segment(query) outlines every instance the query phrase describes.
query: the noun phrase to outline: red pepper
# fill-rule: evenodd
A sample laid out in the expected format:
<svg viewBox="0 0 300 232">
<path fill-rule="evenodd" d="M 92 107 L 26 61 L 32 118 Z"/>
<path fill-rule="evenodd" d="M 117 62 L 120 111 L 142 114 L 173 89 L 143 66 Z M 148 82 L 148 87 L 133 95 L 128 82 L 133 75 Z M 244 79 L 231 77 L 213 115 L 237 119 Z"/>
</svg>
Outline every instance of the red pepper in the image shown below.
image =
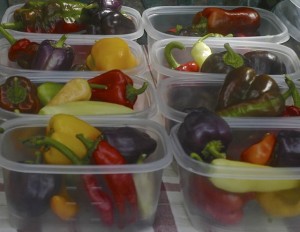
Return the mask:
<svg viewBox="0 0 300 232">
<path fill-rule="evenodd" d="M 300 108 L 296 106 L 292 105 L 288 105 L 290 106 L 286 106 L 284 111 L 283 116 L 287 117 L 292 116 L 300 116 Z"/>
<path fill-rule="evenodd" d="M 120 70 L 116 69 L 104 73 L 88 80 L 89 84 L 99 84 L 107 86 L 107 88 L 103 89 L 95 88 L 91 85 L 92 93 L 91 100 L 102 101 L 114 103 L 123 105 L 132 108 L 137 100 L 137 96 L 145 91 L 149 83 L 145 82 L 141 88 L 137 89 L 133 87 L 133 80 L 127 75 Z"/>
</svg>

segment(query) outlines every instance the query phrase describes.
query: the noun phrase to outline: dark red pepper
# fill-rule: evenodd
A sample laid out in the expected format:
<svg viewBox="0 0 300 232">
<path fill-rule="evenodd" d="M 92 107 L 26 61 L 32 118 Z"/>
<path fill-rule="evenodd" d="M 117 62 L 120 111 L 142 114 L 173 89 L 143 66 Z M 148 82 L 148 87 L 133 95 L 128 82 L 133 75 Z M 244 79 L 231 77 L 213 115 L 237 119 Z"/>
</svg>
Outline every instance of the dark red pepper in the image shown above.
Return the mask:
<svg viewBox="0 0 300 232">
<path fill-rule="evenodd" d="M 92 89 L 92 93 L 91 100 L 102 101 L 114 103 L 123 105 L 132 108 L 137 100 L 137 96 L 145 91 L 148 85 L 145 81 L 141 88 L 137 89 L 133 86 L 134 84 L 132 79 L 127 75 L 120 70 L 116 69 L 104 73 L 90 79 L 88 81 L 90 84 L 99 84 L 107 86 L 105 89 L 101 89 L 97 88 L 93 89 L 92 85 L 91 85 Z"/>
<path fill-rule="evenodd" d="M 300 116 L 300 108 L 296 106 L 292 105 L 288 105 L 290 106 L 286 106 L 284 112 L 283 111 L 283 116 L 287 117 L 292 116 Z"/>
</svg>

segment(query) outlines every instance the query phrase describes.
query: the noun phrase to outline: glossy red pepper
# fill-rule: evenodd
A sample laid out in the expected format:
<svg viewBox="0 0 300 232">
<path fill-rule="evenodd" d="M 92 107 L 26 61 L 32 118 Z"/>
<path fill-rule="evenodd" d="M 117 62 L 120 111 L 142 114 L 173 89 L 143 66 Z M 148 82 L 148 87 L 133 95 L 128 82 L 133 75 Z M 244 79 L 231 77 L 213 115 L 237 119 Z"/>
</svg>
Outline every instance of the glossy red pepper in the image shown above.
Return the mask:
<svg viewBox="0 0 300 232">
<path fill-rule="evenodd" d="M 286 106 L 284 112 L 283 111 L 283 116 L 287 117 L 294 116 L 300 116 L 300 108 L 296 106 L 292 105 L 288 105 L 290 106 Z"/>
<path fill-rule="evenodd" d="M 132 78 L 131 78 L 120 70 L 116 69 L 104 73 L 90 79 L 87 81 L 91 84 L 100 84 L 108 87 L 104 89 L 95 88 L 94 90 L 92 87 L 92 93 L 91 100 L 102 101 L 114 103 L 123 105 L 132 108 L 137 100 L 137 96 L 145 91 L 148 85 L 145 81 L 141 88 L 137 89 L 133 86 L 134 84 Z"/>
</svg>

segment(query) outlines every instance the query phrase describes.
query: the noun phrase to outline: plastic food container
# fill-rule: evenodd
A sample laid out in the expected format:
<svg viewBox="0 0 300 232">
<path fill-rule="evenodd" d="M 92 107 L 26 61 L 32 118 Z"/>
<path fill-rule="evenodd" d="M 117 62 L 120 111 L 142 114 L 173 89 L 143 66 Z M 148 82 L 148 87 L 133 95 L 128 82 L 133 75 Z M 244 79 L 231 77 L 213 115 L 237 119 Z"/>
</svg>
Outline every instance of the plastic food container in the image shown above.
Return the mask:
<svg viewBox="0 0 300 232">
<path fill-rule="evenodd" d="M 160 7 L 154 7 L 146 9 L 142 14 L 142 18 L 145 30 L 147 34 L 148 43 L 150 49 L 154 42 L 163 39 L 181 37 L 172 35 L 166 33 L 167 30 L 176 26 L 177 24 L 185 26 L 190 25 L 192 21 L 193 16 L 198 12 L 209 6 L 162 6 Z M 246 37 L 237 37 L 233 38 L 234 40 L 251 41 L 269 42 L 278 43 L 282 43 L 288 40 L 289 36 L 288 31 L 286 27 L 279 19 L 275 14 L 269 11 L 263 9 L 257 8 L 253 8 L 258 11 L 261 17 L 261 25 L 259 29 L 260 36 Z M 219 6 L 225 9 L 230 9 L 235 8 L 238 6 Z M 219 39 L 223 40 L 223 38 L 217 38 Z"/>
<path fill-rule="evenodd" d="M 144 28 L 142 23 L 141 14 L 135 9 L 130 7 L 124 6 L 123 5 L 121 11 L 125 13 L 126 15 L 132 19 L 136 27 L 136 31 L 132 33 L 117 35 L 120 37 L 130 40 L 136 40 L 143 36 L 144 32 Z M 15 10 L 20 8 L 25 4 L 17 4 L 11 6 L 7 8 L 3 16 L 2 17 L 2 21 L 0 22 L 5 23 L 14 22 L 13 15 Z M 73 34 L 68 34 L 69 38 L 75 39 L 75 38 L 83 40 L 87 39 L 91 39 L 95 40 L 101 38 L 107 37 L 111 37 L 111 35 L 99 35 L 83 34 L 75 33 Z M 47 39 L 49 38 L 49 34 L 43 33 L 32 33 L 13 30 L 8 30 L 10 33 L 16 36 L 21 36 L 25 37 L 32 36 L 37 36 L 38 38 Z M 59 38 L 63 35 L 61 34 L 51 34 L 52 39 L 53 38 Z"/>
<path fill-rule="evenodd" d="M 27 69 L 23 69 L 15 62 L 11 62 L 8 58 L 8 51 L 11 45 L 5 38 L 0 38 L 0 67 L 3 75 L 7 74 L 18 73 L 24 74 L 31 73 L 47 73 L 54 76 L 57 75 L 72 76 L 76 76 L 80 75 L 78 71 L 48 71 Z M 78 39 L 67 38 L 66 43 L 72 46 L 74 50 L 75 56 L 73 64 L 85 64 L 87 56 L 88 56 L 92 47 L 95 43 L 95 39 L 91 38 L 82 39 L 76 38 Z M 133 75 L 140 75 L 146 72 L 147 68 L 146 62 L 146 58 L 143 50 L 141 46 L 137 42 L 129 40 L 124 40 L 127 42 L 130 49 L 132 53 L 136 58 L 138 62 L 137 66 L 131 69 L 127 69 L 121 70 L 128 74 Z M 40 43 L 47 38 L 37 36 L 33 36 L 29 37 L 25 37 L 31 41 Z M 90 73 L 87 75 L 97 75 L 105 71 L 84 71 L 84 73 Z M 14 38 L 18 39 L 25 38 L 23 37 L 17 36 Z M 99 40 L 102 37 L 98 37 Z"/>
<path fill-rule="evenodd" d="M 127 118 L 131 117 L 140 118 L 150 118 L 154 116 L 157 112 L 157 106 L 155 92 L 153 84 L 152 85 L 149 81 L 148 85 L 145 91 L 137 96 L 137 99 L 134 105 L 133 112 L 129 113 L 114 114 L 105 114 L 101 115 L 97 115 L 97 117 L 102 117 L 102 118 L 115 116 Z M 58 76 L 46 75 L 36 74 L 38 75 L 23 75 L 33 82 L 32 83 L 38 86 L 43 83 L 48 82 L 61 83 L 65 83 L 74 78 L 81 77 L 79 78 L 89 79 L 89 76 L 80 76 L 78 72 L 77 75 L 73 76 L 72 78 L 68 77 L 64 77 L 63 75 Z M 12 112 L 4 109 L 0 107 L 0 116 L 1 120 L 7 120 L 12 118 L 21 117 L 32 117 L 34 114 L 18 113 Z M 135 88 L 141 88 L 144 82 L 147 82 L 143 79 L 139 77 L 135 76 L 129 76 L 132 78 Z M 5 83 L 6 79 L 11 76 L 6 77 L 1 79 L 0 84 L 1 85 Z M 35 114 L 37 117 L 39 116 L 43 117 L 46 115 L 41 115 Z"/>
<path fill-rule="evenodd" d="M 170 39 L 165 39 L 154 43 L 150 51 L 150 63 L 156 78 L 157 82 L 165 78 L 170 77 L 182 77 L 183 79 L 188 76 L 191 76 L 200 78 L 206 75 L 212 75 L 207 73 L 195 72 L 187 72 L 179 71 L 171 69 L 165 58 L 164 54 L 164 50 L 167 44 L 173 41 L 178 41 L 184 44 L 185 48 L 184 50 L 177 49 L 173 49 L 172 53 L 174 57 L 178 63 L 183 64 L 190 61 L 194 61 L 191 55 L 191 49 L 198 39 L 186 38 L 174 38 Z M 226 41 L 222 40 L 217 40 L 208 38 L 204 41 L 211 49 L 213 53 L 217 53 L 225 51 L 224 44 L 229 42 L 229 44 L 235 52 L 242 54 L 252 51 L 266 51 L 270 52 L 274 54 L 278 57 L 281 62 L 285 64 L 287 73 L 292 77 L 297 74 L 300 70 L 300 63 L 299 59 L 297 55 L 293 50 L 286 46 L 274 43 L 263 42 L 253 41 L 239 41 L 230 39 Z M 271 75 L 275 77 L 283 75 Z M 217 74 L 218 75 L 224 75 L 222 74 Z M 215 74 L 211 74 L 215 76 Z"/>
<path fill-rule="evenodd" d="M 191 158 L 185 153 L 178 139 L 177 134 L 179 125 L 172 127 L 171 136 L 171 142 L 175 158 L 178 164 L 179 175 L 181 188 L 185 208 L 192 224 L 198 231 L 229 232 L 251 231 L 255 232 L 264 231 L 272 231 L 276 232 L 287 231 L 297 231 L 299 224 L 299 211 L 295 214 L 295 205 L 299 198 L 299 186 L 300 180 L 299 176 L 300 172 L 299 168 L 246 167 L 246 166 L 239 167 L 235 165 L 231 166 L 226 163 L 212 164 L 202 163 Z M 233 139 L 226 152 L 229 159 L 239 160 L 241 151 L 259 140 L 265 133 L 270 132 L 277 133 L 281 130 L 293 130 L 300 131 L 300 126 L 298 121 L 287 121 L 268 119 L 263 120 L 230 120 L 228 122 L 233 134 Z M 298 197 L 293 198 L 293 203 L 287 203 L 293 195 Z M 280 198 L 281 196 L 282 204 L 277 204 Z M 281 189 L 285 185 L 286 190 Z M 289 183 L 292 186 L 286 187 Z"/>
<path fill-rule="evenodd" d="M 31 203 L 27 202 L 25 198 L 19 198 L 14 195 L 6 195 L 9 221 L 12 227 L 19 230 L 25 230 L 30 228 L 30 231 L 42 230 L 49 231 L 66 231 L 75 229 L 79 231 L 140 231 L 150 227 L 153 223 L 160 193 L 163 169 L 169 165 L 172 160 L 172 156 L 170 150 L 169 138 L 161 125 L 153 121 L 141 119 L 128 119 L 112 118 L 108 119 L 90 118 L 81 118 L 93 126 L 101 129 L 108 128 L 119 128 L 127 126 L 141 130 L 153 138 L 157 143 L 156 150 L 141 164 L 105 165 L 65 165 L 27 164 L 19 161 L 32 160 L 34 149 L 24 146 L 23 141 L 31 136 L 44 135 L 49 118 L 40 118 L 32 117 L 30 118 L 21 118 L 9 120 L 1 125 L 5 131 L 1 136 L 1 150 L 0 161 L 4 176 L 5 193 L 11 192 L 14 184 L 17 185 L 23 183 L 20 179 L 16 182 L 9 182 L 13 179 L 13 175 L 22 176 L 23 182 L 26 175 L 33 177 L 33 180 L 46 178 L 42 189 L 48 188 L 53 182 L 47 182 L 48 175 L 64 180 L 64 185 L 70 198 L 77 203 L 79 208 L 76 216 L 72 219 L 64 221 L 58 218 L 47 205 L 47 200 L 45 212 L 41 210 L 32 197 Z M 138 197 L 137 212 L 137 220 L 131 223 L 125 224 L 130 215 L 127 208 L 123 210 L 128 213 L 121 218 L 125 219 L 122 229 L 119 224 L 119 217 L 113 200 L 114 223 L 110 226 L 105 226 L 102 222 L 99 213 L 96 209 L 96 204 L 92 203 L 82 182 L 83 177 L 90 174 L 94 176 L 98 182 L 95 188 L 99 188 L 106 192 L 111 196 L 107 188 L 102 181 L 105 176 L 111 175 L 128 174 L 133 176 L 136 192 Z M 29 217 L 25 205 L 32 205 L 32 211 L 29 209 L 30 215 Z M 38 189 L 34 189 L 38 184 L 33 187 L 32 191 L 38 191 Z M 142 204 L 147 201 L 146 209 Z M 18 208 L 19 204 L 22 210 Z M 24 195 L 28 194 L 24 191 Z"/>
<path fill-rule="evenodd" d="M 163 117 L 165 126 L 168 132 L 176 124 L 182 122 L 184 118 L 187 114 L 187 110 L 200 107 L 205 107 L 213 111 L 215 110 L 218 100 L 218 96 L 224 82 L 224 77 L 220 76 L 204 76 L 200 78 L 191 77 L 187 78 L 169 78 L 164 80 L 160 82 L 157 88 L 157 99 L 159 110 Z M 275 79 L 279 86 L 282 93 L 286 91 L 288 87 L 287 86 L 283 78 L 281 79 Z M 286 100 L 286 105 L 292 105 L 293 103 L 291 97 Z"/>
</svg>

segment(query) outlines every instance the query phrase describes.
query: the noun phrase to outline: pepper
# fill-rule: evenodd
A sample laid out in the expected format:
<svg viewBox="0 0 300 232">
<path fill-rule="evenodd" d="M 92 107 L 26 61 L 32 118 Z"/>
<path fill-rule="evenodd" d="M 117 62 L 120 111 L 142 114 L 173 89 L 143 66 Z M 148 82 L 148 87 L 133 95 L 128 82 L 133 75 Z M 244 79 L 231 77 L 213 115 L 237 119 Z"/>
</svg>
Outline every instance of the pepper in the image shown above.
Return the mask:
<svg viewBox="0 0 300 232">
<path fill-rule="evenodd" d="M 11 45 L 8 50 L 8 59 L 13 62 L 17 62 L 19 66 L 25 69 L 30 69 L 32 61 L 34 58 L 38 49 L 39 45 L 37 42 L 33 42 L 28 39 L 24 38 L 20 39 L 16 39 L 7 31 L 1 26 L 0 27 L 0 32 L 7 40 Z"/>
<path fill-rule="evenodd" d="M 291 91 L 292 91 L 291 94 L 293 101 L 293 105 L 286 105 L 285 109 L 283 113 L 283 116 L 300 116 L 300 94 L 297 88 L 291 78 L 287 75 L 285 75 L 285 81 Z"/>
<path fill-rule="evenodd" d="M 189 155 L 195 153 L 199 155 L 204 162 L 210 162 L 217 157 L 221 158 L 225 157 L 223 153 L 227 148 L 232 138 L 232 134 L 229 126 L 225 120 L 211 111 L 203 107 L 193 110 L 187 114 L 180 126 L 178 130 L 178 139 L 186 153 Z"/>
<path fill-rule="evenodd" d="M 196 72 L 200 71 L 199 70 L 199 67 L 197 63 L 193 61 L 183 64 L 179 64 L 175 59 L 172 54 L 172 50 L 175 48 L 182 50 L 186 48 L 184 46 L 181 42 L 177 41 L 173 41 L 169 43 L 168 43 L 164 49 L 164 55 L 166 60 L 171 68 L 179 71 Z"/>
<path fill-rule="evenodd" d="M 139 129 L 127 126 L 126 127 L 114 128 L 107 128 L 102 130 L 104 138 L 114 147 L 119 151 L 126 160 L 127 163 L 136 163 L 140 159 L 141 155 L 145 155 L 144 159 L 146 159 L 150 154 L 154 152 L 157 146 L 157 141 L 148 134 L 144 132 Z"/>
<path fill-rule="evenodd" d="M 67 35 L 62 35 L 62 36 L 58 41 L 54 40 L 43 40 L 39 46 L 35 56 L 31 64 L 31 68 L 35 70 L 70 70 L 71 67 L 73 63 L 74 57 L 74 53 L 73 48 L 69 45 L 65 44 L 65 40 L 67 39 Z"/>
<path fill-rule="evenodd" d="M 131 51 L 127 43 L 124 39 L 117 37 L 110 38 L 104 38 L 97 40 L 93 46 L 92 45 L 91 51 L 86 60 L 86 64 L 90 70 L 95 71 L 108 71 L 114 69 L 128 69 L 136 67 L 138 63 L 135 56 Z"/>
<path fill-rule="evenodd" d="M 274 79 L 267 75 L 256 75 L 255 69 L 243 66 L 230 71 L 226 76 L 223 85 L 219 93 L 216 109 L 216 112 L 221 116 L 229 117 L 262 116 L 281 116 L 285 107 L 285 100 L 291 95 L 291 89 L 287 90 L 285 93 L 281 94 L 279 86 Z"/>
<path fill-rule="evenodd" d="M 64 84 L 52 82 L 47 82 L 40 84 L 37 88 L 37 94 L 40 101 L 43 106 L 47 105 L 54 96 L 63 88 Z"/>
<path fill-rule="evenodd" d="M 91 100 L 98 101 L 103 101 L 122 105 L 133 109 L 135 103 L 138 95 L 143 93 L 147 88 L 149 83 L 144 82 L 142 86 L 138 89 L 134 88 L 134 84 L 132 78 L 121 71 L 121 70 L 115 69 L 101 74 L 88 80 L 88 84 L 92 84 L 91 96 Z M 94 84 L 107 86 L 106 89 L 94 88 Z"/>
<path fill-rule="evenodd" d="M 264 165 L 268 165 L 268 164 L 272 157 L 273 152 L 276 142 L 276 135 L 272 133 L 266 133 L 263 138 L 259 142 L 252 145 L 243 151 L 242 150 L 241 157 L 241 161 L 257 164 Z"/>
<path fill-rule="evenodd" d="M 292 105 L 288 105 L 287 107 L 286 105 L 283 113 L 283 116 L 287 117 L 294 116 L 300 116 L 300 108 L 296 106 Z"/>
<path fill-rule="evenodd" d="M 10 76 L 0 87 L 0 107 L 6 110 L 15 112 L 28 113 L 37 113 L 40 109 L 40 104 L 39 100 L 37 96 L 37 91 L 36 87 L 28 78 L 21 76 Z"/>
<path fill-rule="evenodd" d="M 217 7 L 208 7 L 195 14 L 192 21 L 192 24 L 198 24 L 202 20 L 206 26 L 207 33 L 219 33 L 224 35 L 242 33 L 246 35 L 249 34 L 256 34 L 259 28 L 261 23 L 261 19 L 260 15 L 254 8 L 246 7 L 239 7 L 232 9 L 224 9 Z M 205 18 L 205 21 L 202 19 Z"/>
<path fill-rule="evenodd" d="M 236 68 L 243 66 L 249 66 L 249 62 L 244 56 L 240 54 L 235 52 L 228 43 L 224 44 L 225 51 L 217 53 L 213 53 L 207 57 L 201 67 L 201 72 L 206 73 L 227 73 Z"/>
</svg>

